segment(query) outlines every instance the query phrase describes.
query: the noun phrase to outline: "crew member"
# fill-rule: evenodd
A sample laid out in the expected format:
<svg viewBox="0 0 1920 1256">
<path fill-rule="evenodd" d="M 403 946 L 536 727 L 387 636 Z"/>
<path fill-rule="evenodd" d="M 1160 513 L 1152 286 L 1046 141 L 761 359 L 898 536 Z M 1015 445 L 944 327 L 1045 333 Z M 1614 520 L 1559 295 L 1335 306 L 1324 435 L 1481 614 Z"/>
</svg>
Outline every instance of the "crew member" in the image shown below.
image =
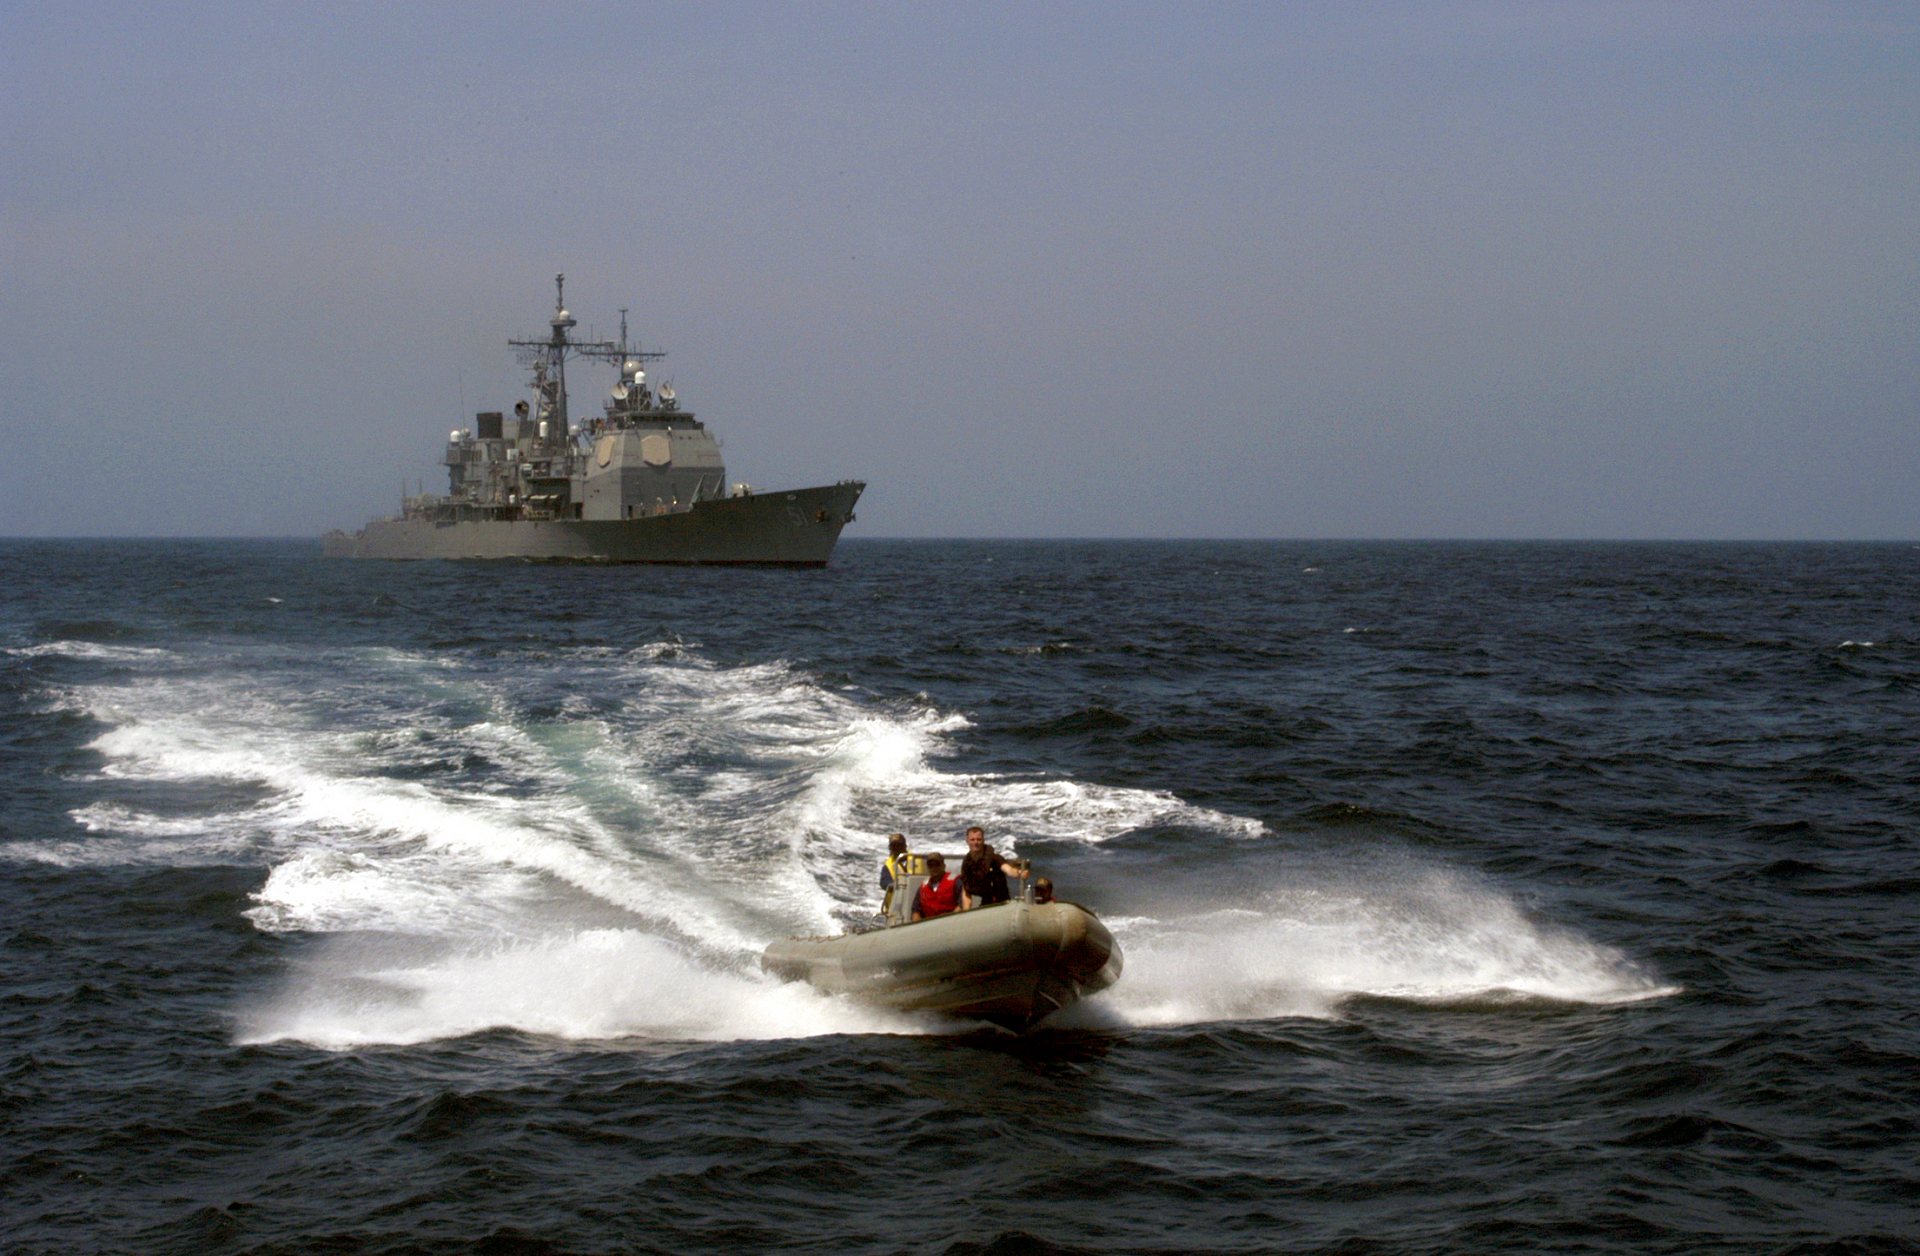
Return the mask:
<svg viewBox="0 0 1920 1256">
<path fill-rule="evenodd" d="M 984 906 L 1008 901 L 1011 896 L 1007 880 L 1008 876 L 1021 877 L 1027 873 L 1024 863 L 1003 860 L 996 851 L 985 843 L 984 830 L 976 825 L 967 829 L 966 840 L 968 850 L 961 867 L 961 880 L 974 906 Z"/>
<path fill-rule="evenodd" d="M 947 874 L 943 855 L 934 852 L 926 857 L 927 881 L 920 887 L 915 902 L 911 920 L 917 921 L 970 908 L 972 904 L 964 887 L 959 880 Z"/>
<path fill-rule="evenodd" d="M 1055 902 L 1055 893 L 1053 884 L 1049 878 L 1041 877 L 1034 881 L 1034 901 L 1038 906 Z"/>
<path fill-rule="evenodd" d="M 911 857 L 908 851 L 907 842 L 903 834 L 893 833 L 889 840 L 889 854 L 879 873 L 879 882 L 883 892 L 882 915 L 889 915 L 894 895 L 894 891 L 901 878 L 907 875 L 907 864 Z"/>
</svg>

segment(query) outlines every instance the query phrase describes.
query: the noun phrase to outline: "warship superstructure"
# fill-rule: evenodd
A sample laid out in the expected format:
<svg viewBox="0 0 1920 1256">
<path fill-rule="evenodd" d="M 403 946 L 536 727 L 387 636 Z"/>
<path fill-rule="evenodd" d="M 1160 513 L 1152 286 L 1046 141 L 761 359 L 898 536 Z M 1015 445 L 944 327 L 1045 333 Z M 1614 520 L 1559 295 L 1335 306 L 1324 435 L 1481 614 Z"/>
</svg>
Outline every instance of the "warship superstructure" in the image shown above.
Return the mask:
<svg viewBox="0 0 1920 1256">
<path fill-rule="evenodd" d="M 718 441 L 692 411 L 683 409 L 670 384 L 651 385 L 646 368 L 666 355 L 629 346 L 624 309 L 619 341 L 575 341 L 562 275 L 556 277 L 556 306 L 546 339 L 509 340 L 532 372 L 532 398 L 517 403 L 512 413 L 480 412 L 472 429 L 451 431 L 444 458 L 449 480 L 447 493 L 404 495 L 400 515 L 372 521 L 357 533 L 331 532 L 322 541 L 329 556 L 382 559 L 507 559 L 696 564 L 825 565 L 865 485 L 860 480 L 792 490 L 757 491 L 743 483 L 729 487 Z M 570 418 L 566 365 L 575 358 L 613 365 L 618 375 L 599 416 L 577 423 Z"/>
</svg>

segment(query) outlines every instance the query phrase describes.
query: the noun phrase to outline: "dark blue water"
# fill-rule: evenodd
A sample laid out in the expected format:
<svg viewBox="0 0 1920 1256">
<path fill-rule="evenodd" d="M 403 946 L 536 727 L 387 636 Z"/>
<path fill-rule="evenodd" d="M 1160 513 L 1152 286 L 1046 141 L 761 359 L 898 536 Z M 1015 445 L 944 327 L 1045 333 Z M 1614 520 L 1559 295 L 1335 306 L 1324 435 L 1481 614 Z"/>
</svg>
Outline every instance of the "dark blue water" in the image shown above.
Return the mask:
<svg viewBox="0 0 1920 1256">
<path fill-rule="evenodd" d="M 1281 543 L 894 543 L 851 540 L 822 573 L 329 563 L 300 543 L 0 543 L 0 1247 L 11 1253 L 620 1252 L 1898 1251 L 1920 1228 L 1920 549 L 1910 545 L 1532 545 Z M 868 913 L 887 832 L 951 850 L 972 821 L 1107 919 L 1128 954 L 1122 983 L 1027 1037 L 861 1008 L 763 977 L 755 956 L 774 937 L 837 928 Z"/>
</svg>

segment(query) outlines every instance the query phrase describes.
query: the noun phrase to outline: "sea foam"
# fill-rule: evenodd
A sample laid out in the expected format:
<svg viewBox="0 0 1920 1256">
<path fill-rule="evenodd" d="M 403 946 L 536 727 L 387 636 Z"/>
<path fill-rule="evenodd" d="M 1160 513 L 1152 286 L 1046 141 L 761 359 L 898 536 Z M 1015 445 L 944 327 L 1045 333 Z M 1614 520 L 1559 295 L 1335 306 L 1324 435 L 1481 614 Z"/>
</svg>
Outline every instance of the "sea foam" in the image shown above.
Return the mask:
<svg viewBox="0 0 1920 1256">
<path fill-rule="evenodd" d="M 1637 1001 L 1676 993 L 1616 950 L 1532 917 L 1502 891 L 1446 869 L 1403 865 L 1394 871 L 1375 867 L 1350 880 L 1315 876 L 1313 885 L 1277 885 L 1250 905 L 1110 921 L 1128 959 L 1125 979 L 1082 1019 L 1143 1026 L 1286 1016 L 1333 1017 L 1350 998 L 1368 996 L 1456 1006 L 1522 1001 L 1601 1005 Z"/>
<path fill-rule="evenodd" d="M 940 1032 L 956 1026 L 933 1018 L 888 1016 L 761 976 L 755 957 L 774 937 L 835 931 L 873 909 L 875 856 L 892 830 L 937 847 L 980 818 L 1010 855 L 1023 839 L 1096 845 L 1122 833 L 1170 826 L 1246 840 L 1271 836 L 1260 822 L 1193 805 L 1168 792 L 950 770 L 951 736 L 970 727 L 965 715 L 924 702 L 885 705 L 829 687 L 785 662 L 720 667 L 686 642 L 513 659 L 512 666 L 386 649 L 344 653 L 328 670 L 338 683 L 315 688 L 311 659 L 283 669 L 268 659 L 128 678 L 70 692 L 68 701 L 100 724 L 101 780 L 209 787 L 197 812 L 176 816 L 105 798 L 72 813 L 87 839 L 20 854 L 57 862 L 258 862 L 266 872 L 246 916 L 260 929 L 317 939 L 272 1000 L 242 1016 L 249 1041 L 287 1038 L 334 1046 L 416 1041 L 503 1027 L 567 1038 L 800 1036 L 825 1032 Z M 1114 920 L 1129 959 L 1125 981 L 1078 1016 L 1131 1025 L 1330 1013 L 1355 994 L 1454 1002 L 1492 996 L 1607 1003 L 1661 992 L 1616 953 L 1533 922 L 1496 891 L 1434 872 L 1388 884 L 1277 888 L 1265 902 Z"/>
</svg>

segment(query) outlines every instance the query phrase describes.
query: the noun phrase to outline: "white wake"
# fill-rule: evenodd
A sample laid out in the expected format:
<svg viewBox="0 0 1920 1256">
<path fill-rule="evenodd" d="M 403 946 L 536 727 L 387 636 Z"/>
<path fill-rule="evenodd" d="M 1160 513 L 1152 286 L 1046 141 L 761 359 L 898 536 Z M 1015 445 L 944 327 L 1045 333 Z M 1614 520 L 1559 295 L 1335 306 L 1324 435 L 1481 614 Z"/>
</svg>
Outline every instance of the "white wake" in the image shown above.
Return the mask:
<svg viewBox="0 0 1920 1256">
<path fill-rule="evenodd" d="M 890 831 L 953 850 L 965 825 L 982 821 L 1005 852 L 1031 841 L 1096 845 L 1122 833 L 1167 826 L 1261 844 L 1275 839 L 1258 822 L 1190 805 L 1173 795 L 1057 778 L 1012 778 L 941 767 L 966 717 L 925 704 L 886 708 L 778 662 L 723 668 L 684 644 L 473 661 L 388 650 L 197 659 L 159 650 L 115 654 L 130 674 L 101 684 L 50 692 L 49 701 L 97 720 L 101 799 L 75 811 L 73 840 L 10 844 L 8 854 L 56 863 L 260 863 L 268 872 L 247 915 L 258 929 L 315 938 L 275 996 L 238 1013 L 245 1041 L 296 1040 L 329 1047 L 418 1042 L 503 1027 L 569 1039 L 641 1037 L 701 1040 L 952 1029 L 951 1023 L 889 1015 L 764 977 L 754 960 L 767 941 L 794 933 L 831 933 L 874 906 L 876 865 Z M 1616 953 L 1530 923 L 1506 897 L 1436 874 L 1388 888 L 1277 888 L 1260 900 L 1111 921 L 1127 953 L 1126 979 L 1080 1014 L 1089 1024 L 1162 1025 L 1237 1018 L 1330 1014 L 1356 993 L 1447 1001 L 1493 993 L 1603 1004 L 1662 992 Z M 124 785 L 171 789 L 172 808 L 142 807 Z"/>
</svg>

